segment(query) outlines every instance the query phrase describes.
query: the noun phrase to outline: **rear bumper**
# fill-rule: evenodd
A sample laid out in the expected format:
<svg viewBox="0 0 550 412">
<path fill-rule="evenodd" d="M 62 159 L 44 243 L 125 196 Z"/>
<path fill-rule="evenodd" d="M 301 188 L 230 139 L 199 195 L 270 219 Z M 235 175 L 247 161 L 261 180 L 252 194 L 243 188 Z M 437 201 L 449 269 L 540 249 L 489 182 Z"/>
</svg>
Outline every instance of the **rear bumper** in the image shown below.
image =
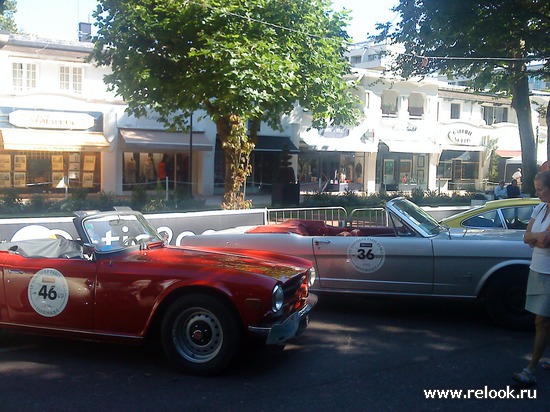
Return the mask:
<svg viewBox="0 0 550 412">
<path fill-rule="evenodd" d="M 279 344 L 287 341 L 299 335 L 309 325 L 309 313 L 315 306 L 318 300 L 317 295 L 310 293 L 303 308 L 299 311 L 294 313 L 281 322 L 268 326 L 263 327 L 253 326 L 249 326 L 248 330 L 251 335 L 263 338 L 266 340 L 266 344 Z"/>
</svg>

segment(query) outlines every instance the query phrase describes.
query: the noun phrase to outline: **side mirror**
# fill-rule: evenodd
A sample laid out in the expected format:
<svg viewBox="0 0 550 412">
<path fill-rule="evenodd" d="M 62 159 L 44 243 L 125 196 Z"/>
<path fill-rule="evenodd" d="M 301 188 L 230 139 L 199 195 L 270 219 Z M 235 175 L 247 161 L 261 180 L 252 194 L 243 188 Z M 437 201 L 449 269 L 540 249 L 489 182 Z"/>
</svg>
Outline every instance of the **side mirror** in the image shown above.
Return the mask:
<svg viewBox="0 0 550 412">
<path fill-rule="evenodd" d="M 170 236 L 168 232 L 166 231 L 163 231 L 159 232 L 159 234 L 162 239 L 163 240 L 165 245 L 169 244 Z"/>
</svg>

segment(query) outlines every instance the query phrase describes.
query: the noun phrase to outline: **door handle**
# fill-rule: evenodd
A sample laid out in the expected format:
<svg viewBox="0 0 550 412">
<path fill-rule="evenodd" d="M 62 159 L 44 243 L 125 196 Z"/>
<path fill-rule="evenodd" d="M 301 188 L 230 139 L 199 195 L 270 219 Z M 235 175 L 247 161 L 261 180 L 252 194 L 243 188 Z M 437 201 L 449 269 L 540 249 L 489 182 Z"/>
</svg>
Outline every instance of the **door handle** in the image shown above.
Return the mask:
<svg viewBox="0 0 550 412">
<path fill-rule="evenodd" d="M 21 274 L 25 273 L 22 270 L 14 269 L 8 269 L 8 273 Z"/>
<path fill-rule="evenodd" d="M 331 243 L 330 240 L 315 240 L 315 244 L 317 245 L 322 244 L 329 244 Z"/>
</svg>

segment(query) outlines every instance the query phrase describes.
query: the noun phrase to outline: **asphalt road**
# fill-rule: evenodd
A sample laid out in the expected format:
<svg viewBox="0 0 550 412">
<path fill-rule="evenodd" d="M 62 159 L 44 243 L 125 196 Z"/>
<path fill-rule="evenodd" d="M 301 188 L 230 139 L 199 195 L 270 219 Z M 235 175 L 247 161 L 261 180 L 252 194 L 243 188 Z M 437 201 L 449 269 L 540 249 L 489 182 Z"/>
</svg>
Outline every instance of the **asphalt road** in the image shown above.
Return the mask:
<svg viewBox="0 0 550 412">
<path fill-rule="evenodd" d="M 538 386 L 522 396 L 536 399 L 506 399 L 510 393 L 519 396 L 519 389 L 509 377 L 524 366 L 532 345 L 532 333 L 504 330 L 492 325 L 477 305 L 439 301 L 424 303 L 414 300 L 370 300 L 358 298 L 329 298 L 321 296 L 319 305 L 312 314 L 312 321 L 307 331 L 283 350 L 249 349 L 228 372 L 214 378 L 199 378 L 180 374 L 171 368 L 156 344 L 136 347 L 26 336 L 0 332 L 0 411 L 189 411 L 194 410 L 235 411 L 421 411 L 453 410 L 486 411 L 549 410 L 550 372 L 540 370 Z M 438 399 L 426 399 L 424 391 L 431 389 L 471 391 L 468 399 Z"/>
</svg>

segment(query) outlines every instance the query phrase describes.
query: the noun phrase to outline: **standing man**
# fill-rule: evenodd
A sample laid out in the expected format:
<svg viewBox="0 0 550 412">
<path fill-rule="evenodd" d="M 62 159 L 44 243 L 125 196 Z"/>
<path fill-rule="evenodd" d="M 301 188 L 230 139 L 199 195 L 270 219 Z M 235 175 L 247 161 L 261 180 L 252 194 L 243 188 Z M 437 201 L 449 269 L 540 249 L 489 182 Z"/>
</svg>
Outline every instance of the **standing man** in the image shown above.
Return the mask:
<svg viewBox="0 0 550 412">
<path fill-rule="evenodd" d="M 518 167 L 516 171 L 513 173 L 512 178 L 516 180 L 519 187 L 520 186 L 521 188 L 522 180 L 522 171 L 521 167 Z"/>
</svg>

